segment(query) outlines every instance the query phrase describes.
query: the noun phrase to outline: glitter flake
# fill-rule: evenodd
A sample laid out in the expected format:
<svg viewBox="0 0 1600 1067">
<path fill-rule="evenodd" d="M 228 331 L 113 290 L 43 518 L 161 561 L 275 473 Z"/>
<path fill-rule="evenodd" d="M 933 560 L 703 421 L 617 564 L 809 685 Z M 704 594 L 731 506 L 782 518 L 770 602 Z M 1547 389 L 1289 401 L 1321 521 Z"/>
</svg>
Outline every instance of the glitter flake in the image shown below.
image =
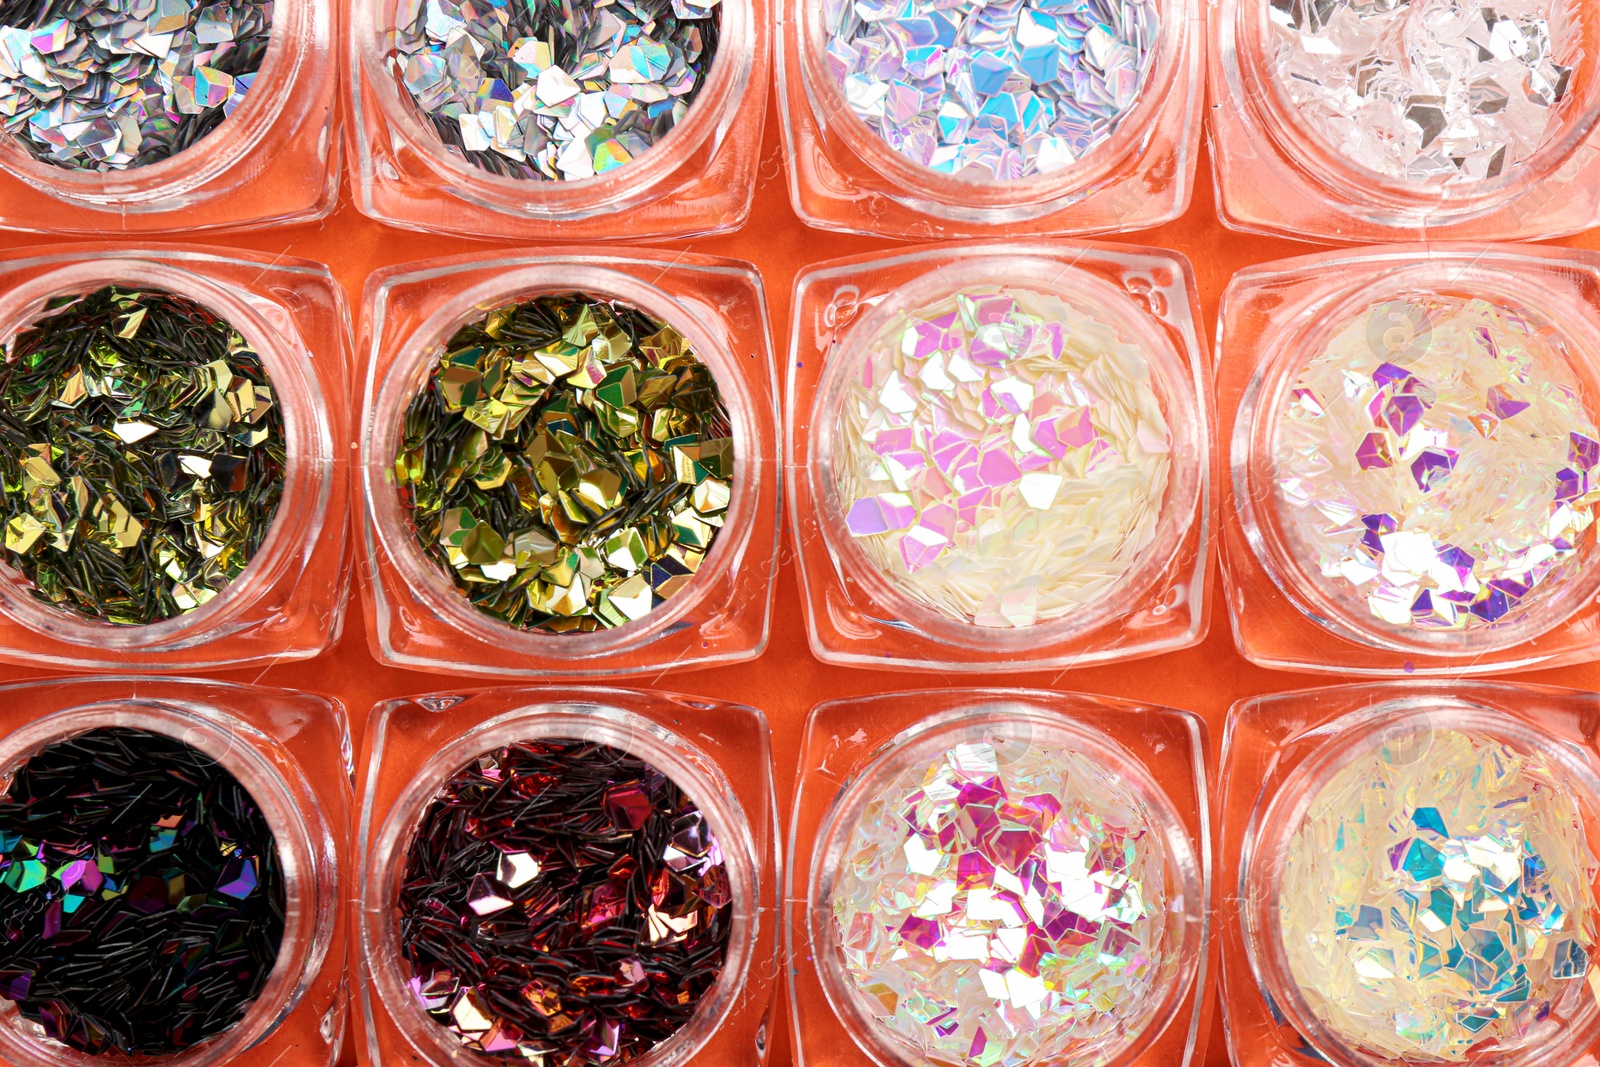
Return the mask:
<svg viewBox="0 0 1600 1067">
<path fill-rule="evenodd" d="M 1024 290 L 978 288 L 896 317 L 872 345 L 839 415 L 836 471 L 848 529 L 874 564 L 909 594 L 952 617 L 990 627 L 1024 627 L 1066 616 L 1108 594 L 1154 540 L 1169 475 L 1168 428 L 1143 354 L 1103 322 L 1051 296 Z"/>
<path fill-rule="evenodd" d="M 1421 184 L 1461 184 L 1502 176 L 1542 147 L 1568 94 L 1576 32 L 1570 0 L 1506 0 L 1491 4 L 1459 0 L 1270 0 L 1269 16 L 1276 45 L 1269 69 L 1311 133 L 1344 159 L 1389 178 Z"/>
<path fill-rule="evenodd" d="M 185 297 L 159 291 L 105 287 L 91 293 L 55 300 L 47 315 L 16 335 L 0 372 L 0 478 L 5 490 L 0 504 L 6 523 L 5 562 L 31 581 L 35 598 L 81 616 L 134 626 L 159 621 L 201 608 L 241 575 L 266 538 L 281 502 L 288 456 L 283 418 L 262 359 L 232 326 Z"/>
<path fill-rule="evenodd" d="M 143 166 L 179 153 L 211 132 L 244 101 L 267 50 L 274 4 L 232 0 L 116 0 L 103 3 L 57 0 L 40 3 L 0 1 L 0 127 L 39 160 L 70 169 L 113 171 Z"/>
<path fill-rule="evenodd" d="M 842 86 L 849 108 L 897 152 L 932 170 L 987 181 L 1009 181 L 1064 170 L 1108 140 L 1137 104 L 1154 59 L 1161 24 L 1156 0 L 826 0 L 824 15 L 827 67 Z"/>
<path fill-rule="evenodd" d="M 620 168 L 647 152 L 683 119 L 705 82 L 716 51 L 720 18 L 719 0 L 621 0 L 533 3 L 526 0 L 400 0 L 389 63 L 394 75 L 450 152 L 500 176 L 534 180 L 581 180 Z"/>
<path fill-rule="evenodd" d="M 173 1055 L 214 1037 L 240 1021 L 273 972 L 284 928 L 285 890 L 276 839 L 258 807 L 238 781 L 216 761 L 175 739 L 126 728 L 101 728 L 49 746 L 22 764 L 0 807 L 0 993 L 55 1041 L 113 1062 Z"/>
<path fill-rule="evenodd" d="M 728 414 L 712 373 L 676 330 L 618 302 L 566 293 L 502 307 L 461 329 L 447 342 L 432 375 L 409 409 L 392 475 L 421 545 L 479 610 L 514 626 L 563 633 L 611 628 L 640 620 L 691 583 L 721 530 L 732 498 L 734 451 Z"/>
<path fill-rule="evenodd" d="M 1384 1059 L 1463 1061 L 1488 1046 L 1503 1054 L 1549 1039 L 1548 1016 L 1571 1019 L 1592 996 L 1587 979 L 1596 944 L 1595 857 L 1585 836 L 1578 806 L 1556 766 L 1540 753 L 1529 754 L 1485 735 L 1440 728 L 1386 740 L 1339 769 L 1314 797 L 1285 854 L 1279 921 L 1291 972 L 1316 1017 L 1348 1043 Z"/>
<path fill-rule="evenodd" d="M 447 782 L 429 808 L 409 849 L 397 917 L 412 995 L 467 1048 L 511 1061 L 575 1066 L 624 1063 L 650 1052 L 688 1022 L 721 973 L 731 932 L 732 896 L 721 848 L 697 805 L 654 767 L 618 749 L 567 740 L 514 744 L 466 767 Z"/>
<path fill-rule="evenodd" d="M 1372 617 L 1392 627 L 1459 631 L 1516 620 L 1571 577 L 1587 548 L 1600 490 L 1591 475 L 1600 459 L 1600 436 L 1582 402 L 1560 331 L 1513 307 L 1420 292 L 1367 310 L 1336 328 L 1329 343 L 1296 377 L 1295 392 L 1316 397 L 1314 406 L 1294 398 L 1281 414 L 1276 448 L 1279 497 L 1292 545 L 1337 596 L 1363 602 Z"/>
<path fill-rule="evenodd" d="M 862 1005 L 919 1055 L 946 1064 L 999 1067 L 1045 1062 L 1103 1062 L 1141 1033 L 1154 991 L 1174 964 L 1167 927 L 1166 854 L 1143 803 L 1119 779 L 1077 754 L 1057 748 L 1030 748 L 1001 764 L 992 744 L 960 745 L 929 766 L 913 768 L 869 804 L 848 838 L 831 905 L 849 978 Z"/>
</svg>

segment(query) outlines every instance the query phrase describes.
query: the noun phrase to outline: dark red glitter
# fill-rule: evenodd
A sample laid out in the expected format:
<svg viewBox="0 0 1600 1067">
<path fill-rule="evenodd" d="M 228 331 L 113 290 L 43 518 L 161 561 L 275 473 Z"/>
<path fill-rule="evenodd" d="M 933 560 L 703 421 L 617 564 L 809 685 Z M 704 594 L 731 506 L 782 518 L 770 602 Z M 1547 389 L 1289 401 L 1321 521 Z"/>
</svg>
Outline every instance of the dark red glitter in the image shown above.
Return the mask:
<svg viewBox="0 0 1600 1067">
<path fill-rule="evenodd" d="M 731 889 L 719 845 L 696 804 L 654 766 L 613 747 L 569 741 L 541 741 L 513 745 L 481 758 L 449 779 L 425 812 L 409 849 L 398 906 L 402 952 L 411 967 L 410 988 L 428 1012 L 469 1048 L 559 1067 L 623 1063 L 649 1051 L 684 1027 L 715 983 L 725 963 L 731 926 Z"/>
</svg>

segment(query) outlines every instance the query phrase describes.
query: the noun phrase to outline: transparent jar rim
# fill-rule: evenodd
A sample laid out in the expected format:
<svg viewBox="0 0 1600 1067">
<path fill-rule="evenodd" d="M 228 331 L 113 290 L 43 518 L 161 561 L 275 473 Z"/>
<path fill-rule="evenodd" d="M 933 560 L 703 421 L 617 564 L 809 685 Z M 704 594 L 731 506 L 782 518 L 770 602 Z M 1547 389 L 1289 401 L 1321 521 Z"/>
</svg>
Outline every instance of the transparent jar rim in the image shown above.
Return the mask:
<svg viewBox="0 0 1600 1067">
<path fill-rule="evenodd" d="M 1536 274 L 1493 270 L 1482 255 L 1467 259 L 1435 257 L 1383 267 L 1364 281 L 1351 282 L 1300 307 L 1292 322 L 1275 328 L 1260 346 L 1264 353 L 1241 399 L 1233 429 L 1230 460 L 1233 491 L 1241 527 L 1255 557 L 1284 596 L 1330 633 L 1363 647 L 1391 653 L 1440 657 L 1503 652 L 1561 627 L 1600 593 L 1600 568 L 1566 564 L 1570 576 L 1522 612 L 1515 623 L 1459 630 L 1378 629 L 1318 582 L 1312 571 L 1295 558 L 1282 534 L 1275 485 L 1261 483 L 1262 472 L 1255 470 L 1257 448 L 1263 448 L 1265 463 L 1276 469 L 1276 441 L 1287 392 L 1306 363 L 1298 355 L 1323 346 L 1336 329 L 1363 311 L 1398 295 L 1422 292 L 1466 298 L 1508 298 L 1548 323 L 1563 323 L 1567 363 L 1589 401 L 1589 415 L 1600 421 L 1600 324 L 1576 301 L 1567 301 L 1560 315 L 1551 306 L 1554 294 L 1543 293 Z M 1506 250 L 1507 264 L 1544 272 L 1546 267 Z M 1600 558 L 1600 543 L 1591 543 L 1588 556 Z M 1557 610 L 1545 610 L 1564 593 Z M 1573 328 L 1580 323 L 1588 341 Z"/>
<path fill-rule="evenodd" d="M 1426 210 L 1433 221 L 1465 222 L 1491 213 L 1549 179 L 1567 163 L 1600 125 L 1600 59 L 1579 47 L 1579 58 L 1590 66 L 1588 99 L 1584 107 L 1567 107 L 1559 136 L 1549 136 L 1533 154 L 1494 179 L 1444 185 L 1410 182 L 1360 167 L 1302 126 L 1296 109 L 1277 80 L 1267 73 L 1265 42 L 1270 38 L 1269 5 L 1262 0 L 1231 0 L 1234 6 L 1232 48 L 1222 48 L 1233 69 L 1228 80 L 1235 85 L 1236 100 L 1251 117 L 1252 123 L 1281 151 L 1297 173 L 1355 206 L 1354 212 L 1377 225 L 1393 225 L 1397 214 Z"/>
<path fill-rule="evenodd" d="M 396 345 L 398 353 L 387 367 L 366 415 L 362 433 L 363 486 L 368 519 L 383 550 L 413 595 L 454 630 L 481 642 L 539 660 L 566 660 L 573 663 L 610 657 L 644 646 L 677 630 L 722 587 L 741 561 L 754 536 L 762 457 L 755 425 L 757 408 L 739 363 L 717 329 L 689 305 L 653 285 L 611 266 L 560 264 L 527 264 L 461 290 L 430 313 Z M 731 499 L 721 529 L 690 583 L 641 620 L 591 632 L 551 633 L 514 627 L 475 608 L 434 561 L 420 550 L 390 478 L 405 409 L 425 385 L 424 376 L 456 329 L 511 301 L 566 292 L 622 302 L 679 331 L 710 371 L 728 410 L 735 460 Z"/>
<path fill-rule="evenodd" d="M 55 166 L 36 159 L 9 136 L 0 137 L 0 170 L 48 196 L 92 210 L 121 209 L 144 215 L 172 211 L 172 201 L 191 196 L 246 161 L 284 112 L 295 86 L 313 51 L 319 22 L 327 22 L 324 0 L 276 0 L 267 49 L 249 92 L 234 113 L 192 145 L 162 160 L 121 171 L 84 171 Z"/>
<path fill-rule="evenodd" d="M 129 697 L 98 700 L 49 713 L 0 738 L 0 765 L 7 773 L 48 745 L 97 728 L 117 726 L 143 730 L 176 739 L 216 760 L 243 786 L 272 828 L 284 877 L 286 924 L 270 976 L 242 1018 L 197 1046 L 159 1059 L 163 1067 L 222 1067 L 269 1036 L 297 1006 L 322 967 L 331 933 L 334 905 L 320 884 L 330 878 L 324 855 L 331 855 L 331 836 L 318 811 L 307 812 L 298 794 L 312 795 L 297 762 L 275 739 L 207 699 Z M 21 1031 L 16 1007 L 8 1005 L 0 1013 L 0 1052 L 15 1062 L 54 1067 L 101 1067 L 107 1057 L 86 1054 Z M 299 782 L 286 777 L 285 766 L 301 776 Z M 274 750 L 276 760 L 263 755 L 262 746 Z"/>
<path fill-rule="evenodd" d="M 905 769 L 935 760 L 958 740 L 1022 724 L 1032 736 L 1050 736 L 1052 746 L 1086 757 L 1113 772 L 1145 808 L 1164 850 L 1164 867 L 1186 905 L 1184 911 L 1169 910 L 1166 935 L 1178 941 L 1172 953 L 1177 962 L 1162 999 L 1152 1006 L 1139 1033 L 1110 1059 L 1097 1059 L 1105 1067 L 1130 1067 L 1169 1029 L 1195 984 L 1200 962 L 1197 949 L 1209 904 L 1202 898 L 1200 858 L 1170 797 L 1138 757 L 1110 735 L 1033 701 L 1025 694 L 998 693 L 988 700 L 977 694 L 953 708 L 928 716 L 881 743 L 854 773 L 840 785 L 824 813 L 813 843 L 805 901 L 807 942 L 827 1002 L 855 1045 L 879 1067 L 926 1067 L 927 1061 L 889 1033 L 879 1020 L 864 1009 L 836 963 L 835 927 L 828 912 L 842 849 L 869 802 Z"/>
<path fill-rule="evenodd" d="M 1536 726 L 1467 693 L 1455 695 L 1434 690 L 1412 696 L 1396 696 L 1377 705 L 1347 713 L 1306 735 L 1320 737 L 1313 749 L 1286 774 L 1267 803 L 1257 802 L 1242 839 L 1238 887 L 1247 963 L 1263 993 L 1321 1058 L 1338 1067 L 1392 1067 L 1396 1061 L 1362 1052 L 1341 1039 L 1316 1017 L 1292 975 L 1283 946 L 1278 907 L 1283 853 L 1303 822 L 1311 802 L 1339 771 L 1370 754 L 1375 745 L 1358 743 L 1410 730 L 1443 728 L 1482 734 L 1543 756 L 1564 773 L 1573 797 L 1600 822 L 1600 775 L 1563 745 L 1546 737 Z M 1600 1038 L 1600 1005 L 1590 998 L 1578 1024 L 1564 1029 L 1562 1040 L 1525 1046 L 1509 1054 L 1497 1052 L 1465 1062 L 1510 1067 L 1556 1067 L 1566 1064 Z"/>
<path fill-rule="evenodd" d="M 811 112 L 822 128 L 837 135 L 847 148 L 893 188 L 912 198 L 917 208 L 933 214 L 981 219 L 988 214 L 1030 209 L 1029 217 L 1057 211 L 1077 196 L 1091 191 L 1148 148 L 1156 116 L 1166 103 L 1191 46 L 1194 0 L 1158 0 L 1162 9 L 1160 38 L 1151 70 L 1140 88 L 1138 101 L 1120 119 L 1112 135 L 1062 171 L 1010 181 L 983 181 L 944 174 L 916 163 L 895 150 L 853 112 L 824 58 L 823 4 L 797 0 L 785 0 L 793 6 L 795 42 L 802 87 Z"/>
<path fill-rule="evenodd" d="M 34 585 L 7 562 L 0 562 L 0 611 L 37 633 L 73 645 L 119 653 L 165 653 L 215 642 L 251 624 L 240 616 L 262 600 L 306 546 L 306 533 L 324 520 L 332 485 L 332 440 L 320 385 L 306 365 L 301 339 L 283 335 L 252 302 L 259 299 L 247 290 L 237 293 L 200 271 L 137 250 L 51 267 L 0 294 L 0 341 L 8 348 L 17 333 L 39 319 L 43 302 L 55 296 L 90 293 L 105 285 L 158 288 L 195 301 L 237 330 L 260 356 L 285 424 L 284 489 L 268 534 L 241 574 L 197 609 L 149 624 L 123 625 L 85 618 L 35 599 L 28 590 Z"/>
<path fill-rule="evenodd" d="M 1194 516 L 1203 497 L 1209 441 L 1197 385 L 1178 345 L 1126 294 L 1087 270 L 1028 251 L 1010 254 L 983 254 L 957 262 L 938 265 L 888 291 L 844 333 L 833 352 L 828 355 L 810 405 L 811 446 L 805 474 L 819 519 L 818 528 L 837 577 L 859 583 L 870 600 L 942 644 L 979 651 L 1017 651 L 1057 645 L 1089 635 L 1121 617 L 1152 592 L 1180 556 L 1189 528 L 1177 519 Z M 986 627 L 950 616 L 897 586 L 845 532 L 846 517 L 833 475 L 837 416 L 854 373 L 871 357 L 874 343 L 894 318 L 983 283 L 1011 290 L 1033 290 L 1058 298 L 1085 314 L 1104 315 L 1123 340 L 1137 345 L 1146 359 L 1152 388 L 1161 403 L 1171 437 L 1168 483 L 1156 528 L 1156 539 L 1138 555 L 1110 591 L 1073 613 L 1025 627 Z"/>
<path fill-rule="evenodd" d="M 753 959 L 760 923 L 761 871 L 751 828 L 741 803 L 716 762 L 685 737 L 624 706 L 626 694 L 591 691 L 592 699 L 536 699 L 457 733 L 423 764 L 393 803 L 374 836 L 360 882 L 361 958 L 381 1003 L 409 1046 L 431 1065 L 467 1064 L 471 1067 L 499 1067 L 505 1060 L 478 1054 L 457 1041 L 411 999 L 401 973 L 397 926 L 392 915 L 412 833 L 442 785 L 477 758 L 510 743 L 544 740 L 568 740 L 604 744 L 631 754 L 661 771 L 701 809 L 722 849 L 733 898 L 729 940 L 722 971 L 688 1022 L 673 1035 L 633 1061 L 639 1067 L 686 1067 L 723 1026 L 736 1008 Z"/>
<path fill-rule="evenodd" d="M 720 18 L 718 49 L 706 79 L 684 117 L 643 155 L 622 167 L 585 179 L 553 181 L 499 176 L 447 151 L 435 131 L 425 124 L 386 65 L 390 49 L 383 41 L 394 31 L 378 29 L 379 24 L 392 22 L 395 0 L 354 0 L 350 22 L 350 51 L 358 71 L 352 88 L 357 116 L 363 107 L 364 82 L 386 127 L 395 132 L 433 174 L 443 180 L 452 194 L 487 210 L 529 218 L 561 221 L 589 218 L 669 196 L 677 187 L 673 180 L 697 155 L 715 150 L 730 120 L 730 113 L 750 86 L 760 34 L 756 27 L 753 0 L 719 0 Z"/>
</svg>

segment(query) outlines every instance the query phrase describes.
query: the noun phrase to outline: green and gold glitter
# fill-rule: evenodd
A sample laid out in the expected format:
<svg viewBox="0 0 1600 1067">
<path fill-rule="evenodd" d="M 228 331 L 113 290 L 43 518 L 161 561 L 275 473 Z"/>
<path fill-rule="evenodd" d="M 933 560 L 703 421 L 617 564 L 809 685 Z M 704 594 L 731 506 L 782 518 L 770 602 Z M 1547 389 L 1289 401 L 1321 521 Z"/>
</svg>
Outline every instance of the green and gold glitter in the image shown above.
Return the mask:
<svg viewBox="0 0 1600 1067">
<path fill-rule="evenodd" d="M 90 293 L 57 298 L 46 304 L 47 315 L 16 335 L 0 368 L 0 475 L 4 489 L 5 560 L 30 582 L 36 598 L 79 616 L 122 624 L 148 624 L 196 610 L 240 576 L 266 537 L 283 494 L 287 437 L 271 383 L 258 355 L 233 326 L 191 300 L 168 292 L 108 286 Z"/>
<path fill-rule="evenodd" d="M 455 332 L 407 413 L 392 475 L 420 545 L 478 610 L 519 628 L 561 633 L 595 631 L 639 621 L 692 582 L 723 523 L 731 501 L 734 454 L 727 412 L 712 373 L 677 330 L 617 301 L 569 292 L 502 306 Z"/>
</svg>

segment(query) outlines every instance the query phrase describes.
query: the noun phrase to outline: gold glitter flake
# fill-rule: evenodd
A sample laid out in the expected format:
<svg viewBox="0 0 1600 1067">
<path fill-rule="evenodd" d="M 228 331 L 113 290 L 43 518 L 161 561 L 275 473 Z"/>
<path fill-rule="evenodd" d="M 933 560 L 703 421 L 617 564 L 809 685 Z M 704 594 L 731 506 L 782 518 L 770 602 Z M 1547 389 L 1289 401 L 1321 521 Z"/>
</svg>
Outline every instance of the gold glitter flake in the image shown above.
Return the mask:
<svg viewBox="0 0 1600 1067">
<path fill-rule="evenodd" d="M 457 585 L 479 610 L 517 626 L 566 633 L 615 627 L 640 619 L 688 585 L 721 528 L 732 494 L 733 453 L 727 416 L 709 370 L 674 330 L 618 303 L 565 294 L 499 308 L 450 339 L 429 385 L 412 404 L 392 469 L 424 549 L 448 568 Z"/>
</svg>

